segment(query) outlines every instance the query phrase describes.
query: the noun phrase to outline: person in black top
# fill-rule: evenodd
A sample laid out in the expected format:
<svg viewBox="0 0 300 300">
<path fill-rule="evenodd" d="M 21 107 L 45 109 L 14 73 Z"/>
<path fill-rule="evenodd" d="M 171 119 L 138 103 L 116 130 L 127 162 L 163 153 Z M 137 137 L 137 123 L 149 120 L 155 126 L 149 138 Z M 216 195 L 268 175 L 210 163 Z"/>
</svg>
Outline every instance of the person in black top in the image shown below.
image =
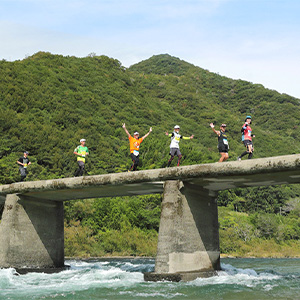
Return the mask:
<svg viewBox="0 0 300 300">
<path fill-rule="evenodd" d="M 19 169 L 21 176 L 21 182 L 22 180 L 23 182 L 27 175 L 27 167 L 32 163 L 29 161 L 28 154 L 29 154 L 26 150 L 23 155 L 17 162 L 18 166 L 19 164 Z"/>
<path fill-rule="evenodd" d="M 222 124 L 220 128 L 220 131 L 215 130 L 213 122 L 212 124 L 211 122 L 210 126 L 214 132 L 218 135 L 218 148 L 219 152 L 221 155 L 221 157 L 219 161 L 220 162 L 226 161 L 229 157 L 228 153 L 229 149 L 229 146 L 227 138 L 226 129 L 226 124 Z"/>
</svg>

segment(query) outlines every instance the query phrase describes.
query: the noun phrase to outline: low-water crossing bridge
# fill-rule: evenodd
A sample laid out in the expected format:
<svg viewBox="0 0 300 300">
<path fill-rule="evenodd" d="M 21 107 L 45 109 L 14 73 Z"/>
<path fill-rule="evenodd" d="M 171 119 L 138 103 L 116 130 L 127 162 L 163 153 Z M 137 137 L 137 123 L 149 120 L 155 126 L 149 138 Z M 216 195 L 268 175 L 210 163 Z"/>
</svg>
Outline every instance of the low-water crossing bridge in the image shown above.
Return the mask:
<svg viewBox="0 0 300 300">
<path fill-rule="evenodd" d="M 300 155 L 293 155 L 220 163 L 205 164 L 131 172 L 58 179 L 29 182 L 21 182 L 0 186 L 0 202 L 5 203 L 0 227 L 0 268 L 56 269 L 64 268 L 64 228 L 63 201 L 93 198 L 138 195 L 162 193 L 163 197 L 155 269 L 154 273 L 145 274 L 145 280 L 159 280 L 163 279 L 178 280 L 189 280 L 201 276 L 208 276 L 220 269 L 219 235 L 218 214 L 216 197 L 218 191 L 239 187 L 248 187 L 300 183 Z"/>
</svg>

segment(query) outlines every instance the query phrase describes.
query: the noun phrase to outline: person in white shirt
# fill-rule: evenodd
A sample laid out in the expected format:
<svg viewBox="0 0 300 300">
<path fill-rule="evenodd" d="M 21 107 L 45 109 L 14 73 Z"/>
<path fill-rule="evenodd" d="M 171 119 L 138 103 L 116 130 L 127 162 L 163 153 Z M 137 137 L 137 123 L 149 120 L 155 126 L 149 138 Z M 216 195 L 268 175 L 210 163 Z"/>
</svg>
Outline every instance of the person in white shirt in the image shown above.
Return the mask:
<svg viewBox="0 0 300 300">
<path fill-rule="evenodd" d="M 174 130 L 173 132 L 169 134 L 168 132 L 164 133 L 168 136 L 171 137 L 170 152 L 170 156 L 171 156 L 168 162 L 167 166 L 168 168 L 171 164 L 171 163 L 175 156 L 178 156 L 177 166 L 179 166 L 182 155 L 179 148 L 179 143 L 181 139 L 192 139 L 194 138 L 194 134 L 189 137 L 185 137 L 179 134 L 180 128 L 179 124 L 174 126 Z"/>
</svg>

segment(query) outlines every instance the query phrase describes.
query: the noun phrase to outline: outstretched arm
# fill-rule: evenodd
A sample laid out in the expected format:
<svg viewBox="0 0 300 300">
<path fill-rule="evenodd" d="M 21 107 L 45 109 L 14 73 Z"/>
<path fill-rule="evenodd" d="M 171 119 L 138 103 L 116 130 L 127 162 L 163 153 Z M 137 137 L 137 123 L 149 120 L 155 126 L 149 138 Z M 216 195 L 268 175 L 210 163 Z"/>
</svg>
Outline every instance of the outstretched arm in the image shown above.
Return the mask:
<svg viewBox="0 0 300 300">
<path fill-rule="evenodd" d="M 149 132 L 142 137 L 142 139 L 145 139 L 152 131 L 152 127 L 150 127 Z"/>
<path fill-rule="evenodd" d="M 215 130 L 214 125 L 213 123 L 210 123 L 210 126 L 215 133 L 219 136 L 220 136 L 220 131 Z"/>
<path fill-rule="evenodd" d="M 189 136 L 191 137 L 183 137 L 185 136 L 181 137 L 186 140 L 189 139 L 193 139 L 194 137 L 194 135 Z"/>
<path fill-rule="evenodd" d="M 130 135 L 127 129 L 126 128 L 125 123 L 123 123 L 122 127 L 126 133 L 129 138 L 130 136 Z"/>
</svg>

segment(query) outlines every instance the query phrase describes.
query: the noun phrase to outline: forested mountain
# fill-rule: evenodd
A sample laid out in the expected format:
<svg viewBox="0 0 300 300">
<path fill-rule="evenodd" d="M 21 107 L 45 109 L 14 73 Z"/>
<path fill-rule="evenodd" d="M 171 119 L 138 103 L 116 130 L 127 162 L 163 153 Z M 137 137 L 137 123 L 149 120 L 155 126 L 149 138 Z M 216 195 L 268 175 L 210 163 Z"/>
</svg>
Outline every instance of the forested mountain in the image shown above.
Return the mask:
<svg viewBox="0 0 300 300">
<path fill-rule="evenodd" d="M 300 144 L 297 133 L 300 117 L 300 106 L 299 99 L 267 89 L 260 85 L 241 80 L 234 80 L 208 71 L 166 54 L 154 56 L 127 69 L 117 60 L 102 56 L 89 56 L 84 58 L 66 57 L 40 52 L 21 61 L 8 62 L 4 60 L 0 61 L 0 117 L 1 135 L 0 156 L 0 183 L 10 183 L 20 180 L 16 161 L 25 149 L 29 151 L 32 163 L 28 180 L 33 180 L 73 176 L 77 165 L 73 152 L 80 138 L 86 138 L 90 154 L 87 160 L 86 169 L 88 175 L 126 171 L 130 165 L 128 138 L 121 126 L 124 121 L 130 133 L 138 130 L 142 136 L 153 126 L 153 131 L 141 146 L 140 169 L 164 168 L 169 157 L 169 138 L 165 135 L 165 131 L 171 131 L 175 124 L 181 125 L 181 134 L 187 136 L 194 134 L 194 140 L 182 140 L 180 146 L 183 154 L 182 165 L 214 162 L 219 159 L 216 136 L 208 125 L 213 121 L 218 128 L 221 123 L 227 123 L 230 148 L 230 160 L 235 160 L 244 149 L 241 143 L 241 134 L 240 130 L 246 115 L 251 114 L 253 119 L 252 127 L 255 134 L 255 158 L 296 153 L 300 152 Z M 222 205 L 249 212 L 255 210 L 250 204 L 254 198 L 263 205 L 255 206 L 270 213 L 276 213 L 288 200 L 299 196 L 298 187 L 287 191 L 284 187 L 276 189 L 285 195 L 285 199 L 276 196 L 276 203 L 269 204 L 265 191 L 257 193 L 252 189 L 248 194 L 238 191 L 220 195 L 219 201 Z M 67 224 L 74 222 L 89 224 L 93 237 L 110 229 L 108 225 L 94 225 L 100 221 L 88 219 L 99 205 L 91 204 L 81 207 L 86 210 L 88 215 L 82 216 L 76 206 L 80 207 L 82 202 L 66 207 Z M 153 225 L 158 219 L 159 211 L 151 215 L 156 198 L 150 204 L 146 205 L 138 218 L 133 222 L 127 218 L 116 230 L 120 230 L 123 225 L 138 228 L 139 220 L 148 220 L 151 224 L 140 228 L 156 230 L 158 225 Z M 262 200 L 257 200 L 256 194 L 265 195 Z M 116 200 L 112 203 L 120 203 Z"/>
<path fill-rule="evenodd" d="M 234 80 L 212 73 L 168 55 L 159 55 L 125 69 L 119 61 L 103 56 L 79 58 L 56 55 L 40 52 L 21 61 L 10 62 L 0 61 L 0 110 L 2 141 L 0 148 L 1 165 L 0 182 L 7 183 L 16 181 L 18 177 L 15 162 L 24 149 L 28 150 L 34 163 L 31 169 L 30 180 L 72 176 L 76 166 L 73 152 L 81 137 L 86 138 L 91 154 L 87 164 L 88 174 L 98 174 L 125 171 L 130 163 L 127 137 L 120 125 L 125 122 L 130 133 L 137 130 L 144 134 L 153 125 L 153 132 L 141 147 L 141 169 L 157 168 L 162 167 L 168 158 L 169 138 L 164 135 L 165 130 L 171 131 L 175 124 L 179 124 L 183 135 L 195 134 L 194 141 L 182 141 L 181 146 L 184 157 L 182 164 L 192 164 L 218 161 L 216 136 L 211 131 L 209 124 L 213 120 L 217 125 L 227 122 L 231 152 L 230 157 L 234 160 L 242 150 L 240 129 L 246 115 L 251 114 L 253 118 L 253 130 L 256 135 L 255 142 L 255 157 L 262 157 L 295 153 L 299 152 L 300 148 L 297 132 L 300 117 L 299 100 L 242 80 Z"/>
</svg>

